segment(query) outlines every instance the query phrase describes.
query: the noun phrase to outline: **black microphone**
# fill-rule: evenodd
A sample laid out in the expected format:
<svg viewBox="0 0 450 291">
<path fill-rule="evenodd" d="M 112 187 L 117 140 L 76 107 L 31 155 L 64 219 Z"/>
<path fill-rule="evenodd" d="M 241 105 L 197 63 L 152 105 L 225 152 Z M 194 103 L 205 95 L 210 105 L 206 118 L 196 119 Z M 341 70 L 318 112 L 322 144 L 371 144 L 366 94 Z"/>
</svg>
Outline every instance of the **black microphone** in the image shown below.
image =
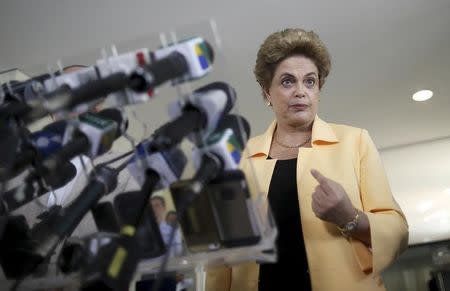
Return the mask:
<svg viewBox="0 0 450 291">
<path fill-rule="evenodd" d="M 30 175 L 17 187 L 5 192 L 1 198 L 0 202 L 2 205 L 3 212 L 9 212 L 15 210 L 41 196 L 47 193 L 51 190 L 56 190 L 68 184 L 77 174 L 76 167 L 70 162 L 67 161 L 59 166 L 58 170 L 39 177 L 37 173 Z M 45 182 L 44 186 L 39 179 L 41 179 Z"/>
<path fill-rule="evenodd" d="M 151 90 L 167 81 L 172 80 L 172 84 L 176 84 L 201 78 L 208 74 L 212 68 L 211 66 L 214 60 L 214 53 L 211 45 L 201 37 L 193 37 L 159 49 L 150 54 L 154 62 L 137 69 L 131 76 L 136 85 L 133 89 L 138 92 L 143 92 Z"/>
<path fill-rule="evenodd" d="M 138 68 L 130 75 L 120 72 L 114 73 L 97 80 L 92 80 L 81 86 L 73 89 L 68 86 L 63 86 L 46 95 L 47 102 L 47 106 L 50 111 L 57 111 L 63 109 L 68 109 L 73 108 L 79 104 L 91 102 L 99 98 L 124 89 L 129 88 L 134 91 L 139 92 L 145 92 L 154 88 L 170 80 L 180 77 L 189 72 L 189 64 L 183 54 L 175 51 L 163 58 L 147 65 Z M 41 114 L 36 111 L 33 118 L 37 117 Z"/>
<path fill-rule="evenodd" d="M 247 142 L 251 134 L 251 130 L 249 122 L 241 115 L 233 114 L 226 114 L 222 119 L 214 132 L 222 132 L 228 128 L 233 130 L 234 137 L 236 138 L 238 143 L 241 148 L 243 148 Z"/>
<path fill-rule="evenodd" d="M 115 140 L 121 136 L 128 126 L 128 121 L 119 109 L 105 109 L 98 113 L 84 113 L 79 116 L 79 125 L 71 137 L 69 137 L 70 141 L 66 143 L 60 150 L 43 161 L 42 168 L 48 171 L 52 171 L 57 169 L 58 165 L 73 158 L 78 155 L 85 154 L 92 158 L 94 158 L 110 150 Z"/>
<path fill-rule="evenodd" d="M 182 102 L 173 103 L 170 108 L 171 114 L 175 119 L 156 130 L 154 134 L 151 150 L 158 150 L 170 148 L 179 143 L 186 136 L 193 132 L 197 132 L 202 130 L 205 135 L 209 134 L 216 128 L 223 116 L 229 112 L 234 105 L 236 98 L 235 90 L 228 84 L 221 82 L 214 82 L 196 90 Z"/>
<path fill-rule="evenodd" d="M 22 134 L 15 133 L 14 135 L 7 135 L 7 139 L 2 142 L 1 148 L 2 150 L 2 161 L 9 161 L 9 169 L 4 168 L 4 166 L 1 167 L 0 176 L 3 180 L 13 178 L 31 165 L 35 165 L 44 158 L 61 149 L 64 135 L 67 125 L 67 121 L 62 120 L 47 125 L 41 130 L 31 133 L 25 132 Z M 13 140 L 7 140 L 15 137 L 19 138 L 19 145 Z M 14 154 L 9 154 L 12 150 L 12 146 L 15 146 Z"/>
<path fill-rule="evenodd" d="M 167 251 L 159 227 L 152 209 L 144 202 L 145 210 L 140 217 L 140 221 L 139 225 L 134 226 L 136 214 L 136 205 L 142 205 L 142 195 L 141 191 L 125 192 L 115 198 L 114 204 L 123 224 L 119 236 L 113 239 L 107 246 L 102 248 L 82 269 L 82 290 L 127 290 L 139 262 L 142 258 L 154 258 L 162 255 Z M 120 254 L 123 259 L 119 260 L 116 258 Z"/>
<path fill-rule="evenodd" d="M 50 113 L 54 113 L 64 110 L 71 110 L 79 105 L 89 103 L 113 93 L 127 89 L 140 93 L 148 92 L 168 81 L 172 80 L 175 84 L 200 78 L 209 73 L 212 69 L 211 65 L 214 59 L 214 55 L 211 45 L 199 36 L 159 49 L 151 54 L 152 64 L 141 63 L 130 73 L 126 57 L 118 56 L 110 62 L 103 63 L 99 61 L 98 66 L 85 68 L 79 71 L 59 76 L 45 81 L 45 90 L 30 94 L 25 103 L 9 104 L 4 108 L 0 107 L 0 115 L 12 117 L 19 117 L 26 123 L 39 119 Z M 117 65 L 125 61 L 126 70 L 117 70 Z M 120 104 L 128 103 L 123 99 Z"/>
<path fill-rule="evenodd" d="M 166 248 L 154 213 L 152 207 L 149 207 L 148 196 L 146 201 L 143 201 L 143 191 L 133 191 L 121 193 L 114 198 L 114 205 L 123 227 L 130 228 L 130 227 L 135 228 L 136 232 L 133 236 L 137 239 L 142 258 L 154 258 L 164 254 Z M 144 187 L 147 189 L 150 187 Z"/>
<path fill-rule="evenodd" d="M 149 198 L 155 190 L 160 189 L 179 179 L 186 165 L 187 160 L 184 154 L 179 148 L 175 147 L 165 151 L 148 153 L 147 149 L 152 140 L 143 142 L 137 146 L 137 155 L 127 164 L 130 172 L 143 187 L 140 191 L 127 192 L 117 195 L 114 200 L 114 205 L 122 224 L 120 237 L 90 262 L 84 272 L 83 290 L 95 290 L 103 285 L 116 290 L 122 290 L 127 289 L 140 258 L 153 258 L 163 255 L 166 251 L 166 247 L 153 211 L 148 205 Z M 119 251 L 123 254 L 124 260 L 118 262 L 114 258 Z M 113 268 L 116 272 L 110 272 Z M 141 164 L 142 168 L 137 165 Z"/>
<path fill-rule="evenodd" d="M 23 102 L 34 99 L 38 94 L 42 93 L 43 87 L 44 82 L 49 79 L 52 78 L 52 74 L 46 73 L 31 78 L 31 79 L 22 82 L 16 81 L 12 81 L 8 83 L 1 84 L 1 88 L 6 94 L 6 100 L 10 100 L 14 99 L 19 100 Z M 57 72 L 53 73 L 53 76 L 59 76 L 61 72 L 57 71 Z"/>
<path fill-rule="evenodd" d="M 4 102 L 0 106 L 0 119 L 17 118 L 22 118 L 33 112 L 33 104 L 40 102 L 39 98 L 45 91 L 44 86 L 44 82 L 49 79 L 52 78 L 52 74 L 46 73 L 22 82 L 16 81 L 12 81 L 1 85 L 1 89 L 5 94 Z M 41 109 L 40 117 L 43 117 L 49 113 Z M 61 72 L 54 72 L 53 76 L 59 76 Z M 26 120 L 27 123 L 32 120 Z"/>
<path fill-rule="evenodd" d="M 212 48 L 207 42 L 200 38 L 196 38 L 191 40 L 162 49 L 155 52 L 156 60 L 150 64 L 139 67 L 129 75 L 123 72 L 119 72 L 108 75 L 101 78 L 91 80 L 80 86 L 73 88 L 67 85 L 64 85 L 55 90 L 43 95 L 47 102 L 34 107 L 32 111 L 28 113 L 27 120 L 31 120 L 39 118 L 46 114 L 45 112 L 54 112 L 65 109 L 70 109 L 81 104 L 91 102 L 97 99 L 115 92 L 129 88 L 134 91 L 142 93 L 153 89 L 170 80 L 190 80 L 199 78 L 210 72 L 213 59 Z"/>
<path fill-rule="evenodd" d="M 9 258 L 15 254 L 20 255 L 21 260 L 20 269 L 16 270 L 15 274 L 21 276 L 27 275 L 34 271 L 38 265 L 42 263 L 53 251 L 63 238 L 71 234 L 82 219 L 93 206 L 105 195 L 112 192 L 117 186 L 117 180 L 118 172 L 108 167 L 99 167 L 91 174 L 90 181 L 83 190 L 69 206 L 57 209 L 53 214 L 48 216 L 34 226 L 29 232 L 30 233 L 23 241 L 26 247 L 14 248 L 10 249 L 7 255 Z"/>
<path fill-rule="evenodd" d="M 193 156 L 194 165 L 197 169 L 196 176 L 194 179 L 204 184 L 213 178 L 221 172 L 225 170 L 234 170 L 238 168 L 241 157 L 241 153 L 250 134 L 250 125 L 244 117 L 237 115 L 226 115 L 221 122 L 216 131 L 209 136 L 204 144 L 194 147 Z"/>
<path fill-rule="evenodd" d="M 206 140 L 205 144 L 193 148 L 193 160 L 194 166 L 197 170 L 193 178 L 186 180 L 172 183 L 170 187 L 171 191 L 179 193 L 181 192 L 190 194 L 177 195 L 176 202 L 178 208 L 182 209 L 187 205 L 189 205 L 196 196 L 203 191 L 203 189 L 209 182 L 217 177 L 225 171 L 238 169 L 241 157 L 241 153 L 250 133 L 250 126 L 244 117 L 237 115 L 226 115 L 214 133 L 210 134 Z"/>
<path fill-rule="evenodd" d="M 101 232 L 107 232 L 116 233 L 120 231 L 120 222 L 116 212 L 111 202 L 106 201 L 97 204 L 92 210 L 91 212 L 98 230 Z"/>
<path fill-rule="evenodd" d="M 250 195 L 244 173 L 238 169 L 241 158 L 241 152 L 250 134 L 250 126 L 243 116 L 235 115 L 228 115 L 223 118 L 221 123 L 213 134 L 207 137 L 205 143 L 194 149 L 193 155 L 194 165 L 197 170 L 195 176 L 191 179 L 176 182 L 171 184 L 170 189 L 178 213 L 181 227 L 188 246 L 192 251 L 204 251 L 218 248 L 222 246 L 229 247 L 244 246 L 256 244 L 260 240 L 261 236 L 255 221 L 252 207 L 248 203 Z"/>
</svg>

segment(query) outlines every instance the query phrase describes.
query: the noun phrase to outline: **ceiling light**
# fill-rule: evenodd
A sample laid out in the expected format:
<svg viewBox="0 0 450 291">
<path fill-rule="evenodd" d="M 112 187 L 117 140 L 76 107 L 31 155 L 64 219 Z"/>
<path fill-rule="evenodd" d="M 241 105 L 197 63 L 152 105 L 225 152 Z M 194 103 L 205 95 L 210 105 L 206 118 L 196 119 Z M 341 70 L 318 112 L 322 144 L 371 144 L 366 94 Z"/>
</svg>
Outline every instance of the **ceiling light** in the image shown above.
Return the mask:
<svg viewBox="0 0 450 291">
<path fill-rule="evenodd" d="M 413 94 L 413 100 L 418 101 L 425 101 L 429 99 L 433 96 L 433 92 L 430 90 L 420 90 Z"/>
</svg>

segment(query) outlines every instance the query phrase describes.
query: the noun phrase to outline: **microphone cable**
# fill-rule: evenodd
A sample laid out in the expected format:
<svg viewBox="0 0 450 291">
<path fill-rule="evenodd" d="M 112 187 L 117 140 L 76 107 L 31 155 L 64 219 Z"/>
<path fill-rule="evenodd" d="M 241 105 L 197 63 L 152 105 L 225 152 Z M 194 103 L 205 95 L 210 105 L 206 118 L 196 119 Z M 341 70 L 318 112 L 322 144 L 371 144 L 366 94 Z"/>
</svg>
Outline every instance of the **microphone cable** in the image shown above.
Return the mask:
<svg viewBox="0 0 450 291">
<path fill-rule="evenodd" d="M 130 155 L 134 153 L 134 149 L 120 155 L 109 160 L 98 164 L 95 166 L 101 166 L 101 167 L 109 165 Z"/>
</svg>

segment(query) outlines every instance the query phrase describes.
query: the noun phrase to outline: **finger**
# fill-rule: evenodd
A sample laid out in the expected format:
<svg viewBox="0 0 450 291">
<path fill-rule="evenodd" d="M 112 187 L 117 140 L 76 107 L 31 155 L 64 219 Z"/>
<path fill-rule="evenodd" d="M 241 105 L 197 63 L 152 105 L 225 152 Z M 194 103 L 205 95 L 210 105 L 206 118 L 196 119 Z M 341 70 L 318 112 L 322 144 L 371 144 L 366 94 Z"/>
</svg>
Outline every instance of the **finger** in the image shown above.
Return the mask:
<svg viewBox="0 0 450 291">
<path fill-rule="evenodd" d="M 332 186 L 332 184 L 334 181 L 322 175 L 321 173 L 314 169 L 313 170 L 312 168 L 311 173 L 316 179 L 319 183 L 319 185 L 323 190 L 326 195 L 328 195 L 334 192 L 334 190 Z"/>
<path fill-rule="evenodd" d="M 320 184 L 325 183 L 328 179 L 324 176 L 317 170 L 315 169 L 311 169 L 311 171 L 310 171 L 312 175 L 319 183 Z"/>
<path fill-rule="evenodd" d="M 310 171 L 312 176 L 320 183 L 323 179 L 324 177 L 319 171 L 315 169 L 311 169 Z"/>
</svg>

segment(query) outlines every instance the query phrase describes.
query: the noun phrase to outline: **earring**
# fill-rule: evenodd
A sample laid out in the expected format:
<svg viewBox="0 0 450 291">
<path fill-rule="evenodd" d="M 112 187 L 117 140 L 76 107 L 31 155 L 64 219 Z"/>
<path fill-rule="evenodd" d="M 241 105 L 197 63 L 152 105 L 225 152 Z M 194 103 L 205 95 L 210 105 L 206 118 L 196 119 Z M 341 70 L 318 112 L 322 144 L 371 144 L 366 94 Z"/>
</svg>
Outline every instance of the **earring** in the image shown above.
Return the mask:
<svg viewBox="0 0 450 291">
<path fill-rule="evenodd" d="M 269 101 L 266 103 L 267 107 L 271 107 L 272 105 L 273 104 Z"/>
</svg>

